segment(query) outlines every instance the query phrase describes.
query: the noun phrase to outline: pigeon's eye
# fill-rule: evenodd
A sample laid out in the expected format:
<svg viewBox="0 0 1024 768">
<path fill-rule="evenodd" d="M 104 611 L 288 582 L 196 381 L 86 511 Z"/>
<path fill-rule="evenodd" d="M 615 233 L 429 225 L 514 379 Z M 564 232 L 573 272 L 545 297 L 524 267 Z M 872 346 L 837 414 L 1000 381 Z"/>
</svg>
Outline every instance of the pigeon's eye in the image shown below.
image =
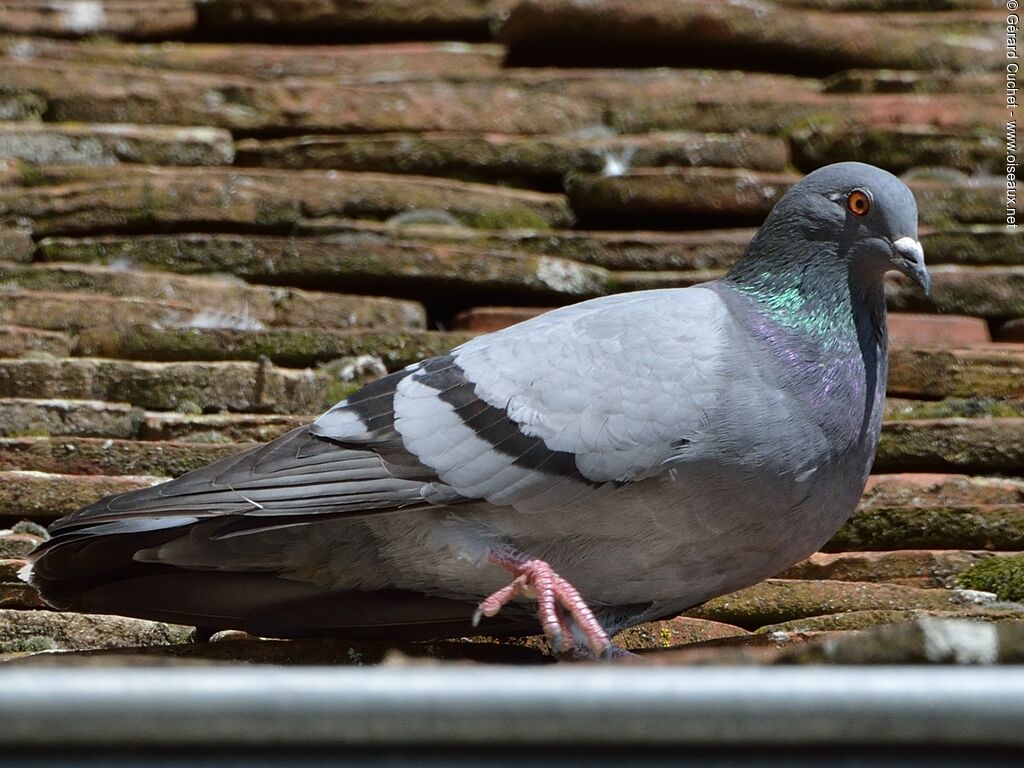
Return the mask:
<svg viewBox="0 0 1024 768">
<path fill-rule="evenodd" d="M 871 210 L 871 200 L 868 194 L 864 191 L 859 189 L 851 192 L 847 199 L 847 207 L 852 213 L 858 216 L 864 216 Z"/>
</svg>

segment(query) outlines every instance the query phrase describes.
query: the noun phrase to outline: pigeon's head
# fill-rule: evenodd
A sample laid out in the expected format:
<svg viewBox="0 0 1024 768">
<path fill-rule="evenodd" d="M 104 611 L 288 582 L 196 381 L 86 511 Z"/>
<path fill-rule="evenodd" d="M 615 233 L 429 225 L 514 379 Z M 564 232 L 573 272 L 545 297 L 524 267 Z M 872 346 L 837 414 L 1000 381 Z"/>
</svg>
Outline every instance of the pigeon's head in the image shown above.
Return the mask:
<svg viewBox="0 0 1024 768">
<path fill-rule="evenodd" d="M 855 279 L 880 282 L 885 272 L 895 270 L 903 273 L 920 286 L 925 293 L 930 292 L 930 277 L 925 265 L 923 249 L 917 238 L 917 207 L 911 190 L 895 176 L 879 168 L 862 163 L 844 162 L 823 167 L 813 172 L 791 188 L 769 215 L 762 230 L 768 238 L 767 243 L 759 234 L 760 246 L 799 258 L 815 260 L 836 260 Z"/>
</svg>

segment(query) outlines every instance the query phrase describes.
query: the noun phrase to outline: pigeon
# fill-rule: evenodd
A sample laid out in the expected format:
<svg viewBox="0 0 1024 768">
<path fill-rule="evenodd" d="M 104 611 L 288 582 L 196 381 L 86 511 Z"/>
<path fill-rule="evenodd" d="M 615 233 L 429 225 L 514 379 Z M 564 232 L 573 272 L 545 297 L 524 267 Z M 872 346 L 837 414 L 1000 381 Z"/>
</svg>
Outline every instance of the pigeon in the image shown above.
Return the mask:
<svg viewBox="0 0 1024 768">
<path fill-rule="evenodd" d="M 146 618 L 281 638 L 336 636 L 352 639 L 427 640 L 485 633 L 497 637 L 537 634 L 538 623 L 556 653 L 610 654 L 613 634 L 637 623 L 665 618 L 769 577 L 818 550 L 852 513 L 864 489 L 879 437 L 887 372 L 887 336 L 883 278 L 889 270 L 901 271 L 928 294 L 931 283 L 917 235 L 917 208 L 911 191 L 892 174 L 867 164 L 842 163 L 819 168 L 794 185 L 776 205 L 733 268 L 723 278 L 693 286 L 609 295 L 541 314 L 380 378 L 341 401 L 307 426 L 163 484 L 102 499 L 53 523 L 52 536 L 32 553 L 22 574 L 54 608 Z"/>
</svg>

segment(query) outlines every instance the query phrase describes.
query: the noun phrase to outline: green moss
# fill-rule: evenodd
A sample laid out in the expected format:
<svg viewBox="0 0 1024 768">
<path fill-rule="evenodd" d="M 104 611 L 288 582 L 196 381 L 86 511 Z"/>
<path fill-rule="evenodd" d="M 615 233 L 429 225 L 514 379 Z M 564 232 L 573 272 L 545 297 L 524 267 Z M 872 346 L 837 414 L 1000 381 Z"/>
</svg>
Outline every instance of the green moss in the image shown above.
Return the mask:
<svg viewBox="0 0 1024 768">
<path fill-rule="evenodd" d="M 962 184 L 955 186 L 951 185 L 919 186 L 911 182 L 918 204 L 921 222 L 940 229 L 953 229 L 954 223 L 977 224 L 997 224 L 1000 220 L 1001 213 L 991 201 L 996 194 L 995 186 Z"/>
<path fill-rule="evenodd" d="M 886 402 L 886 420 L 900 421 L 924 419 L 961 418 L 1024 418 L 1024 399 L 1004 400 L 988 397 L 969 397 L 967 398 L 948 398 L 940 401 L 890 400 Z"/>
<path fill-rule="evenodd" d="M 767 625 L 756 629 L 757 634 L 769 634 L 773 632 L 808 632 L 861 630 L 880 625 L 893 623 L 909 619 L 920 612 L 914 609 L 869 609 L 865 610 L 805 617 L 790 621 Z"/>
<path fill-rule="evenodd" d="M 205 444 L 220 444 L 231 443 L 231 437 L 223 434 L 214 430 L 193 432 L 188 434 L 188 441 L 192 443 Z"/>
<path fill-rule="evenodd" d="M 20 175 L 20 180 L 23 186 L 30 187 L 46 183 L 45 175 L 36 166 L 28 164 L 24 164 L 19 167 Z"/>
<path fill-rule="evenodd" d="M 85 38 L 83 42 L 84 45 L 94 45 L 98 47 L 104 47 L 121 43 L 121 38 L 110 32 L 103 31 L 94 33 Z"/>
<path fill-rule="evenodd" d="M 1001 601 L 1024 602 L 1024 556 L 990 557 L 957 576 L 957 585 L 962 588 L 992 592 L 996 594 Z"/>
<path fill-rule="evenodd" d="M 52 638 L 36 635 L 33 635 L 22 638 L 16 638 L 5 641 L 0 641 L 0 653 L 31 653 L 57 649 L 58 645 Z"/>
<path fill-rule="evenodd" d="M 796 621 L 811 616 L 821 616 L 858 611 L 897 610 L 950 610 L 957 607 L 956 594 L 944 589 L 920 589 L 891 584 L 867 584 L 822 580 L 768 580 L 752 587 L 713 599 L 683 615 L 717 621 L 750 630 L 756 630 L 765 625 Z"/>
<path fill-rule="evenodd" d="M 994 173 L 1006 160 L 991 136 L 969 133 L 961 135 L 921 130 L 911 131 L 887 128 L 863 130 L 851 133 L 846 126 L 832 126 L 827 130 L 807 130 L 795 136 L 792 143 L 795 164 L 803 170 L 810 170 L 821 165 L 851 158 L 856 158 L 882 166 L 897 174 L 913 167 L 938 166 L 944 168 L 954 168 L 964 172 L 974 172 L 978 167 Z"/>
<path fill-rule="evenodd" d="M 50 432 L 46 430 L 37 428 L 32 429 L 17 430 L 5 433 L 4 437 L 16 438 L 39 437 L 50 437 Z"/>
<path fill-rule="evenodd" d="M 196 444 L 198 440 L 190 434 L 179 439 L 189 442 L 165 442 L 157 435 L 141 441 L 111 440 L 100 438 L 55 438 L 47 440 L 28 440 L 0 439 L 0 470 L 20 469 L 84 475 L 152 475 L 177 476 L 231 455 L 239 450 L 238 445 L 202 446 Z M 240 432 L 233 437 L 240 441 L 257 439 L 251 432 Z"/>
<path fill-rule="evenodd" d="M 480 229 L 551 229 L 551 222 L 538 212 L 529 208 L 511 206 L 503 209 L 484 210 L 474 216 L 470 225 Z"/>
<path fill-rule="evenodd" d="M 989 264 L 1005 264 L 1014 265 L 1020 262 L 1020 254 L 1024 239 L 1018 230 L 1011 230 L 1001 225 L 990 225 L 960 226 L 923 235 L 921 240 L 930 263 Z"/>
<path fill-rule="evenodd" d="M 471 338 L 472 334 L 413 331 L 359 331 L 353 333 L 314 329 L 273 329 L 265 331 L 238 331 L 222 329 L 155 329 L 142 326 L 135 326 L 122 332 L 105 329 L 87 329 L 78 336 L 76 354 L 154 361 L 254 361 L 265 357 L 276 365 L 299 368 L 320 364 L 345 356 L 374 355 L 380 357 L 389 370 L 396 370 L 421 359 L 443 353 Z"/>
<path fill-rule="evenodd" d="M 343 382 L 335 380 L 328 385 L 325 395 L 324 404 L 324 410 L 331 407 L 361 388 L 364 384 L 358 383 Z"/>
<path fill-rule="evenodd" d="M 183 414 L 192 415 L 200 415 L 203 411 L 202 407 L 196 402 L 192 400 L 184 400 L 179 402 L 176 411 Z"/>
<path fill-rule="evenodd" d="M 976 507 L 938 506 L 924 508 L 898 507 L 862 510 L 855 513 L 822 549 L 827 552 L 866 550 L 929 549 L 995 549 L 1010 550 L 1024 548 L 1024 516 L 1015 504 L 993 504 Z"/>
<path fill-rule="evenodd" d="M 1024 461 L 1024 445 L 1021 440 L 1019 422 L 1012 419 L 952 419 L 933 421 L 889 421 L 884 424 L 875 462 L 875 472 L 967 472 L 979 474 L 997 472 L 1017 476 Z"/>
</svg>

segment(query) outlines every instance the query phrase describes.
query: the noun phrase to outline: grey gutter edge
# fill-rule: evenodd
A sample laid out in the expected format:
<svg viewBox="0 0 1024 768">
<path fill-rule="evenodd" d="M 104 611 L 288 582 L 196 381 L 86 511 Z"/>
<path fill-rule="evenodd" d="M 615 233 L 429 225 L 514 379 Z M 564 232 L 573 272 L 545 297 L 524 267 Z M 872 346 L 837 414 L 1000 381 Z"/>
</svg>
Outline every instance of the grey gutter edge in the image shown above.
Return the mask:
<svg viewBox="0 0 1024 768">
<path fill-rule="evenodd" d="M 480 746 L 489 744 L 650 746 L 715 744 L 830 745 L 1024 745 L 1024 667 L 832 667 L 718 668 L 567 665 L 546 668 L 469 666 L 348 668 L 340 667 L 34 668 L 0 667 L 0 726 L 5 750 L 21 747 L 204 745 L 323 746 L 425 745 Z"/>
</svg>

